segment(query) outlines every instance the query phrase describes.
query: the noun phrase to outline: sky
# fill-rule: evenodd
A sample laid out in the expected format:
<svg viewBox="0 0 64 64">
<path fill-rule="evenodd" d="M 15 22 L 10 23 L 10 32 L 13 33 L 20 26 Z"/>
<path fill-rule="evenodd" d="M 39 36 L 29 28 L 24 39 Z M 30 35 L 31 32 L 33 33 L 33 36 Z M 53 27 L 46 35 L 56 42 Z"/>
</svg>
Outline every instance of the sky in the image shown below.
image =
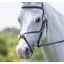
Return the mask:
<svg viewBox="0 0 64 64">
<path fill-rule="evenodd" d="M 7 27 L 12 28 L 10 27 L 20 28 L 20 27 L 19 23 L 17 19 L 21 9 L 22 4 L 19 2 L 0 2 L 0 31 Z M 62 2 L 57 2 L 55 3 L 51 2 L 47 2 L 54 7 L 57 11 L 64 15 L 64 3 Z"/>
<path fill-rule="evenodd" d="M 19 23 L 17 19 L 21 9 L 21 3 L 20 2 L 16 3 L 18 2 L 0 2 L 0 30 L 4 30 L 2 29 L 9 27 L 9 28 L 13 27 L 20 28 Z"/>
</svg>

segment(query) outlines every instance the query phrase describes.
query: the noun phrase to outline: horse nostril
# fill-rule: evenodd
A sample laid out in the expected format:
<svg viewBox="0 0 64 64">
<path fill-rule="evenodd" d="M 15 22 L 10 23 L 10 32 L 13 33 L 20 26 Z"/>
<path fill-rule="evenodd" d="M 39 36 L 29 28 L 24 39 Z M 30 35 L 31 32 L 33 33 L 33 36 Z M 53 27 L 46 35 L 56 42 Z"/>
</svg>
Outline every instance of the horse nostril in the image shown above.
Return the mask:
<svg viewBox="0 0 64 64">
<path fill-rule="evenodd" d="M 26 52 L 28 52 L 28 48 L 26 48 Z"/>
<path fill-rule="evenodd" d="M 26 55 L 28 55 L 28 48 L 26 48 Z"/>
</svg>

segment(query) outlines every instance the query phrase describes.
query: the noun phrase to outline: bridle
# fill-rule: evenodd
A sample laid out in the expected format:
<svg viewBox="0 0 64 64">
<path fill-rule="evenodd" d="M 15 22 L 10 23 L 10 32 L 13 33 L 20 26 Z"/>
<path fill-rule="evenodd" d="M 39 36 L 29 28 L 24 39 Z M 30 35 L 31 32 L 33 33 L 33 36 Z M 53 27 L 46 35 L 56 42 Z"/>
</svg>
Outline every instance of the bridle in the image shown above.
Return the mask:
<svg viewBox="0 0 64 64">
<path fill-rule="evenodd" d="M 46 17 L 44 21 L 43 18 L 44 16 L 43 5 L 42 3 L 42 7 L 34 6 L 23 6 L 22 9 L 30 8 L 31 9 L 36 9 L 34 8 L 41 9 L 43 11 L 42 18 L 42 22 L 41 29 L 39 31 L 35 31 L 27 32 L 19 36 L 21 37 L 19 39 L 23 38 L 25 40 L 31 51 L 32 53 L 33 51 L 33 50 L 27 40 L 24 35 L 27 34 L 36 33 L 40 33 L 37 43 L 37 46 L 40 47 L 39 43 L 43 32 L 41 31 L 44 31 L 45 26 L 45 22 L 47 27 L 47 21 Z"/>
<path fill-rule="evenodd" d="M 34 8 L 39 9 L 41 9 L 43 11 L 42 16 L 42 22 L 41 29 L 38 31 L 34 31 L 23 33 L 21 36 L 20 34 L 19 41 L 22 37 L 26 42 L 27 44 L 30 49 L 30 50 L 33 54 L 33 49 L 31 47 L 29 43 L 25 37 L 26 34 L 39 33 L 40 33 L 37 43 L 37 47 L 45 46 L 54 44 L 64 42 L 64 40 L 59 41 L 47 44 L 40 44 L 40 40 L 42 36 L 45 26 L 46 26 L 46 32 L 47 34 L 48 26 L 48 21 L 45 17 L 44 12 L 43 2 L 42 5 L 42 7 L 36 6 L 23 6 L 22 9 L 26 9 L 30 8 L 31 9 L 36 9 Z M 44 16 L 45 19 L 43 19 Z"/>
</svg>

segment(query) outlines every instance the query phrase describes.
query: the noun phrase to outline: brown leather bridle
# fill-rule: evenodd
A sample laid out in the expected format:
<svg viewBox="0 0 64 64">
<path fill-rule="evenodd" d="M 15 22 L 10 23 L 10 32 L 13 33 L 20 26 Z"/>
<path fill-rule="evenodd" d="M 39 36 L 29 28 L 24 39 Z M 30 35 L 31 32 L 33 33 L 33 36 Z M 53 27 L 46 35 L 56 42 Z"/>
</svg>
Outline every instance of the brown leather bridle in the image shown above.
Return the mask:
<svg viewBox="0 0 64 64">
<path fill-rule="evenodd" d="M 40 47 L 40 44 L 39 43 L 43 32 L 45 27 L 45 23 L 48 28 L 47 24 L 47 20 L 46 17 L 44 21 L 43 19 L 44 15 L 43 5 L 42 3 L 42 7 L 34 6 L 23 6 L 22 9 L 27 9 L 28 8 L 33 9 L 38 8 L 36 9 L 41 9 L 43 11 L 42 18 L 42 22 L 41 29 L 38 31 L 34 31 L 23 33 L 22 36 L 21 34 L 19 39 L 23 38 L 25 40 L 31 51 L 32 53 L 33 51 L 33 50 L 30 45 L 28 41 L 27 40 L 24 35 L 34 33 L 40 33 L 37 43 L 37 46 Z"/>
<path fill-rule="evenodd" d="M 45 26 L 46 26 L 46 32 L 47 34 L 48 26 L 48 21 L 45 17 L 44 12 L 43 2 L 41 7 L 37 6 L 23 6 L 22 9 L 26 9 L 30 8 L 31 9 L 41 9 L 43 11 L 42 16 L 42 22 L 41 29 L 38 31 L 34 31 L 23 33 L 21 36 L 20 34 L 19 41 L 22 37 L 26 42 L 27 44 L 30 49 L 30 50 L 33 54 L 33 49 L 31 47 L 29 43 L 25 37 L 26 34 L 39 33 L 40 33 L 37 43 L 37 47 L 46 46 L 59 43 L 64 42 L 64 40 L 62 40 L 54 42 L 47 44 L 40 44 L 40 40 L 42 36 Z M 45 20 L 43 18 L 44 16 Z"/>
</svg>

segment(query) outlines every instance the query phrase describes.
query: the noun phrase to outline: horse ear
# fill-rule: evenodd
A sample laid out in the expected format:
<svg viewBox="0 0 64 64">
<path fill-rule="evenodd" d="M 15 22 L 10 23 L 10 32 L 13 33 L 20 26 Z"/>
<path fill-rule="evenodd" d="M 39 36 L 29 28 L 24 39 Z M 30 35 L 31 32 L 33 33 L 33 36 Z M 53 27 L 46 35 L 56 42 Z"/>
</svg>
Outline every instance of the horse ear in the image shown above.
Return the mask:
<svg viewBox="0 0 64 64">
<path fill-rule="evenodd" d="M 26 2 L 20 2 L 24 5 L 25 5 Z"/>
<path fill-rule="evenodd" d="M 24 4 L 27 2 L 22 2 Z"/>
<path fill-rule="evenodd" d="M 25 5 L 29 5 L 31 3 L 29 2 L 22 2 L 24 6 Z"/>
</svg>

